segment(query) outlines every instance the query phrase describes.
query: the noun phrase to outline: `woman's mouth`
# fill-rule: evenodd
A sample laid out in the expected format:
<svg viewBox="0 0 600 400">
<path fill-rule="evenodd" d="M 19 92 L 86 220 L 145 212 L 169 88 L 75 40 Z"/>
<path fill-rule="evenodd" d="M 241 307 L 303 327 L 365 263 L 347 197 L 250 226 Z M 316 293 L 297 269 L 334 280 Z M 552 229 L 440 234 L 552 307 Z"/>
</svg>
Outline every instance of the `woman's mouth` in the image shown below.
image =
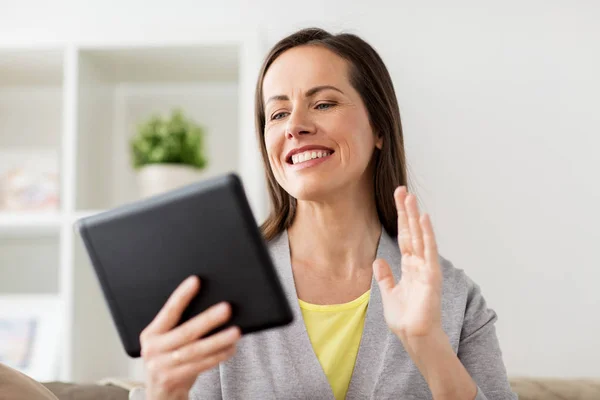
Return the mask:
<svg viewBox="0 0 600 400">
<path fill-rule="evenodd" d="M 330 156 L 334 152 L 327 150 L 309 150 L 303 152 L 292 155 L 288 160 L 288 164 L 296 165 L 300 164 L 316 159 L 324 158 Z"/>
</svg>

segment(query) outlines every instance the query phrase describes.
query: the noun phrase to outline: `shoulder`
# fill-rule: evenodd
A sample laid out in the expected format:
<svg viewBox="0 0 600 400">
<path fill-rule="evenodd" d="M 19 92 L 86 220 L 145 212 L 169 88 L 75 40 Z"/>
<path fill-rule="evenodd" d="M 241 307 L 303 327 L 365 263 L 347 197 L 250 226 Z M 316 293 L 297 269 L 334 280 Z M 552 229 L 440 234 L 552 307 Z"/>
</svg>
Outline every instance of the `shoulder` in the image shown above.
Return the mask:
<svg viewBox="0 0 600 400">
<path fill-rule="evenodd" d="M 271 249 L 275 247 L 279 246 L 284 242 L 282 241 L 287 240 L 287 232 L 284 230 L 275 236 L 270 239 L 263 238 L 268 248 Z"/>
<path fill-rule="evenodd" d="M 269 253 L 272 258 L 276 261 L 282 258 L 287 256 L 289 251 L 289 245 L 288 241 L 287 232 L 283 231 L 276 236 L 269 240 L 265 240 L 266 245 Z"/>
<path fill-rule="evenodd" d="M 458 266 L 451 260 L 440 254 L 438 259 L 443 278 L 442 303 L 443 311 L 455 313 L 465 312 L 469 309 L 473 309 L 484 310 L 486 306 L 480 287 L 468 274 L 462 267 Z M 390 257 L 392 261 L 398 260 L 399 264 L 401 260 L 401 255 L 397 245 L 396 238 L 387 238 L 388 244 L 385 246 L 387 250 L 386 256 Z M 393 243 L 393 246 L 388 243 Z"/>
<path fill-rule="evenodd" d="M 456 267 L 453 262 L 439 255 L 440 266 L 443 276 L 443 297 L 446 301 L 451 302 L 458 306 L 464 306 L 465 311 L 477 309 L 483 312 L 487 307 L 480 285 L 475 282 L 467 273 L 464 269 Z"/>
<path fill-rule="evenodd" d="M 472 291 L 477 285 L 469 276 L 464 269 L 456 266 L 453 262 L 441 255 L 439 257 L 439 262 L 443 277 L 444 287 L 446 289 L 455 291 L 466 292 Z"/>
<path fill-rule="evenodd" d="M 452 262 L 445 258 L 440 256 L 440 264 L 443 276 L 442 308 L 442 312 L 448 315 L 460 316 L 462 328 L 461 339 L 465 339 L 485 326 L 491 326 L 497 321 L 498 317 L 494 309 L 490 308 L 482 292 L 480 285 L 473 280 L 463 269 L 455 267 Z"/>
</svg>

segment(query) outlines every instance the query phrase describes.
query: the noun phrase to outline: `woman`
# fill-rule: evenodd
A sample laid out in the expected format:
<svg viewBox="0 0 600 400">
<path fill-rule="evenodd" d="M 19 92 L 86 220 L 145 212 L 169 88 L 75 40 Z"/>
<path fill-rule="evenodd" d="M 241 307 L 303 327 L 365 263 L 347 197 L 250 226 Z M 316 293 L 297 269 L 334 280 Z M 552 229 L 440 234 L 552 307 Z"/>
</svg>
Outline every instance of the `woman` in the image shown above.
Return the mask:
<svg viewBox="0 0 600 400">
<path fill-rule="evenodd" d="M 495 332 L 496 313 L 488 309 L 477 285 L 438 254 L 433 230 L 428 215 L 420 215 L 414 195 L 407 193 L 407 178 L 400 115 L 391 79 L 379 55 L 359 37 L 347 34 L 334 36 L 320 29 L 304 29 L 280 41 L 267 56 L 259 77 L 256 94 L 257 132 L 267 175 L 272 211 L 262 228 L 273 259 L 297 318 L 289 326 L 242 337 L 236 326 L 206 338 L 197 339 L 228 320 L 231 311 L 227 304 L 218 305 L 180 326 L 175 327 L 183 309 L 198 292 L 201 282 L 191 277 L 175 291 L 162 311 L 141 335 L 142 351 L 148 373 L 147 399 L 261 399 L 368 399 L 409 398 L 460 399 L 513 399 Z"/>
</svg>

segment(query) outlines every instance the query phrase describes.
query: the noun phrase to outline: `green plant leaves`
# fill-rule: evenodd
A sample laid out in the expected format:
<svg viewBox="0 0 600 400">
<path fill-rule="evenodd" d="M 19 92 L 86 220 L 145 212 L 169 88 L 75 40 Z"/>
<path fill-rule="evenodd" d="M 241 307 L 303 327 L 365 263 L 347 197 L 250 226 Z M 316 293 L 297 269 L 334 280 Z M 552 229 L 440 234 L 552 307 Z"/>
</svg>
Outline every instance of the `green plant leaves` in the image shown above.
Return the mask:
<svg viewBox="0 0 600 400">
<path fill-rule="evenodd" d="M 137 132 L 130 142 L 130 148 L 132 159 L 132 165 L 136 169 L 149 164 L 169 163 L 184 164 L 201 169 L 205 168 L 207 164 L 204 142 L 205 133 L 203 128 L 191 120 L 186 118 L 180 109 L 174 109 L 169 119 L 154 115 L 138 126 Z"/>
</svg>

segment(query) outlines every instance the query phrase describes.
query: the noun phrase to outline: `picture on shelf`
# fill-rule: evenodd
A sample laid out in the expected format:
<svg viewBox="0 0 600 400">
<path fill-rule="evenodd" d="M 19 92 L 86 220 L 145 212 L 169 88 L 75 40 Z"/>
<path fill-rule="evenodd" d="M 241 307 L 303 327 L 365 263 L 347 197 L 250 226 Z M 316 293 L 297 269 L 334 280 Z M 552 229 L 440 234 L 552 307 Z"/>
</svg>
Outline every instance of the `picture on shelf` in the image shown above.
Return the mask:
<svg viewBox="0 0 600 400">
<path fill-rule="evenodd" d="M 30 366 L 33 341 L 37 326 L 37 321 L 32 318 L 4 318 L 0 317 L 0 363 L 20 369 L 25 369 Z"/>
<path fill-rule="evenodd" d="M 44 381 L 51 381 L 58 378 L 58 371 L 59 353 L 61 346 L 61 323 L 63 316 L 61 302 L 57 296 L 49 295 L 5 295 L 0 297 L 0 362 L 37 380 Z"/>
<path fill-rule="evenodd" d="M 0 152 L 0 210 L 5 212 L 12 211 L 56 211 L 59 207 L 59 195 L 58 162 L 56 151 L 49 149 L 10 149 L 2 148 Z"/>
</svg>

